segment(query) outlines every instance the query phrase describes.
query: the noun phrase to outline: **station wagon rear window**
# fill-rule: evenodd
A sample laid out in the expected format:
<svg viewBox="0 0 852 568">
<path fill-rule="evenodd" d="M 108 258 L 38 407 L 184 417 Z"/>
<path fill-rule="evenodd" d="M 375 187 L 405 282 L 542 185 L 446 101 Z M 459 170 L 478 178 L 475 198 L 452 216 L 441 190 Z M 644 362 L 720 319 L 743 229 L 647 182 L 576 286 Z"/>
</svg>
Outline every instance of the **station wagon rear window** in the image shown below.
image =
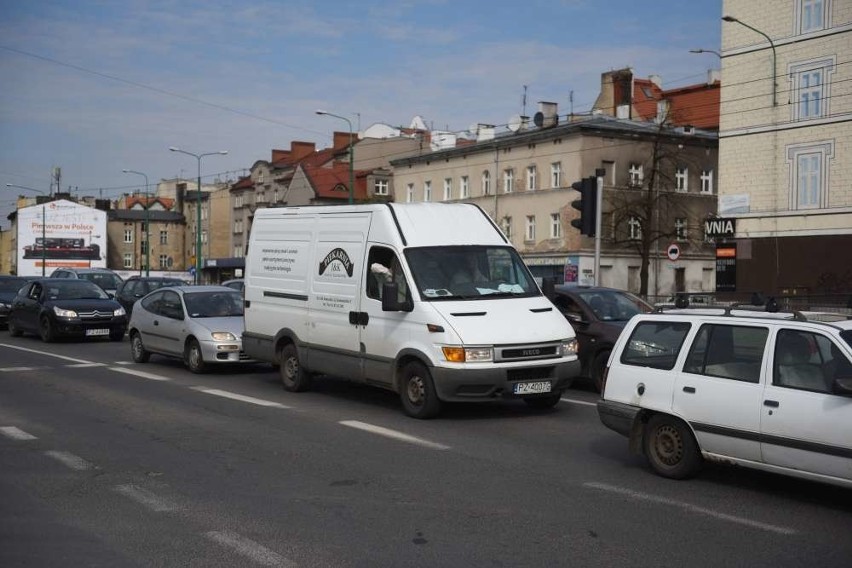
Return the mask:
<svg viewBox="0 0 852 568">
<path fill-rule="evenodd" d="M 685 338 L 691 327 L 688 322 L 656 321 L 640 322 L 633 330 L 621 357 L 621 363 L 664 370 L 670 370 L 674 367 Z"/>
</svg>

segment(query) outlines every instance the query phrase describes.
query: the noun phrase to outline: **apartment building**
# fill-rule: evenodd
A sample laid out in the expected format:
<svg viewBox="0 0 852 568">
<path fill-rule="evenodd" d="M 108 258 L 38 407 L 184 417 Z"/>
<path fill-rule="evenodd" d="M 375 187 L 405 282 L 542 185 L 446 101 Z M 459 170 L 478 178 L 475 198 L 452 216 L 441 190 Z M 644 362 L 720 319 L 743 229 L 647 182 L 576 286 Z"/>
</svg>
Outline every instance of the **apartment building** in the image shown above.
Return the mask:
<svg viewBox="0 0 852 568">
<path fill-rule="evenodd" d="M 852 290 L 852 123 L 852 3 L 847 0 L 724 0 L 722 28 L 722 75 L 719 165 L 719 216 L 733 220 L 735 231 L 729 244 L 736 248 L 736 292 L 789 295 L 834 293 Z"/>
</svg>

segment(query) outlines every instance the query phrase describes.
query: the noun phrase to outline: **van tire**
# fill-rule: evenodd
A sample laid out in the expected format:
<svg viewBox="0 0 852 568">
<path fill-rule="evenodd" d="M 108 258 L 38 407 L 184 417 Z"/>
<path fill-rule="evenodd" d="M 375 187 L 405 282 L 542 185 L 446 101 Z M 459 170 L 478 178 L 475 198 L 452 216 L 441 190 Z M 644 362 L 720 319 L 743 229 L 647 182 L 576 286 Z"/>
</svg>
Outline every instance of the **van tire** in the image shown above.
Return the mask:
<svg viewBox="0 0 852 568">
<path fill-rule="evenodd" d="M 652 469 L 661 476 L 673 479 L 683 479 L 693 476 L 700 468 L 703 461 L 693 434 L 684 422 L 672 416 L 661 414 L 655 414 L 648 422 L 645 428 L 643 439 L 643 449 Z"/>
<path fill-rule="evenodd" d="M 415 361 L 407 364 L 402 371 L 402 379 L 400 385 L 400 396 L 404 412 L 411 417 L 421 419 L 427 419 L 435 417 L 441 411 L 441 402 L 438 397 L 432 377 L 426 366 L 419 362 Z"/>
<path fill-rule="evenodd" d="M 289 343 L 281 349 L 278 360 L 280 365 L 279 372 L 284 389 L 291 392 L 302 392 L 310 389 L 312 382 L 312 376 L 300 363 L 296 346 L 293 343 Z"/>
<path fill-rule="evenodd" d="M 562 392 L 542 396 L 527 397 L 523 399 L 528 406 L 535 409 L 547 409 L 555 407 L 561 399 Z"/>
</svg>

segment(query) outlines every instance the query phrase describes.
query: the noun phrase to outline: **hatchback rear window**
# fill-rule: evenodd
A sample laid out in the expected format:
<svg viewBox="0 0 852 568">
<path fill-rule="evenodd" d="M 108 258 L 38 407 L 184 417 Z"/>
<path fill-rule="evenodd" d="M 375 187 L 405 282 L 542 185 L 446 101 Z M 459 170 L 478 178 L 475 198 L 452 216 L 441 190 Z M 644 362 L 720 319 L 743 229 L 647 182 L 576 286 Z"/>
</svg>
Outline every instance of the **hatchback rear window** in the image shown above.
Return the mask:
<svg viewBox="0 0 852 568">
<path fill-rule="evenodd" d="M 621 363 L 628 365 L 633 365 L 666 370 L 670 370 L 674 367 L 685 338 L 691 327 L 688 322 L 656 321 L 646 321 L 638 324 L 633 330 L 621 357 Z"/>
</svg>

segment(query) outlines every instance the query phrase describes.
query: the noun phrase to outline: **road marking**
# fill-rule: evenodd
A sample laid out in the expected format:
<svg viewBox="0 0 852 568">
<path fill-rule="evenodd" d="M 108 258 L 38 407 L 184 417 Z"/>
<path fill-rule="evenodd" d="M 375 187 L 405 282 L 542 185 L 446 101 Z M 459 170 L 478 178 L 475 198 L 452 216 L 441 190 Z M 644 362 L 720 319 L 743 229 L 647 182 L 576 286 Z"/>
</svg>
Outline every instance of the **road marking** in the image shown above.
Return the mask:
<svg viewBox="0 0 852 568">
<path fill-rule="evenodd" d="M 37 437 L 27 433 L 21 430 L 16 427 L 11 426 L 9 427 L 0 427 L 0 433 L 1 433 L 9 438 L 17 440 L 25 441 L 37 439 Z"/>
<path fill-rule="evenodd" d="M 116 365 L 132 365 L 136 363 L 132 361 L 116 361 L 112 363 Z"/>
<path fill-rule="evenodd" d="M 712 517 L 717 519 L 731 522 L 771 532 L 787 535 L 797 534 L 797 530 L 787 527 L 764 523 L 746 518 L 723 513 L 688 503 L 650 494 L 634 491 L 629 489 L 596 482 L 586 482 L 583 486 L 623 495 L 638 500 L 676 507 L 689 512 Z"/>
<path fill-rule="evenodd" d="M 339 424 L 394 439 L 418 445 L 432 449 L 441 450 L 446 450 L 451 448 L 445 445 L 429 441 L 393 430 L 357 421 L 340 421 Z"/>
<path fill-rule="evenodd" d="M 104 363 L 80 363 L 76 364 L 66 365 L 66 367 L 71 368 L 80 368 L 95 367 L 99 367 L 106 366 L 106 364 Z"/>
<path fill-rule="evenodd" d="M 272 567 L 294 568 L 298 565 L 291 560 L 249 539 L 235 533 L 224 531 L 212 531 L 205 533 L 206 537 L 222 545 L 230 548 L 239 554 L 254 561 L 259 564 Z"/>
<path fill-rule="evenodd" d="M 81 359 L 74 358 L 43 351 L 21 347 L 16 345 L 4 344 L 0 343 L 0 347 L 5 347 L 38 354 L 45 355 L 78 363 L 92 363 L 92 361 Z"/>
<path fill-rule="evenodd" d="M 21 366 L 23 367 L 10 367 L 0 368 L 0 372 L 10 372 L 25 371 L 29 371 L 38 370 L 44 367 L 27 367 Z"/>
<path fill-rule="evenodd" d="M 203 387 L 190 387 L 194 390 L 208 394 L 222 397 L 258 405 L 268 407 L 272 407 L 285 409 L 289 409 L 291 407 L 275 402 L 256 398 L 220 390 L 216 389 L 211 389 Z"/>
<path fill-rule="evenodd" d="M 161 512 L 175 510 L 177 507 L 167 500 L 146 489 L 133 485 L 121 485 L 114 488 L 115 491 L 137 502 L 155 512 Z"/>
<path fill-rule="evenodd" d="M 116 367 L 109 367 L 110 370 L 118 372 L 152 380 L 161 381 L 170 381 L 171 379 L 163 376 L 145 372 L 130 368 Z"/>
<path fill-rule="evenodd" d="M 560 402 L 562 402 L 581 405 L 592 406 L 597 406 L 597 402 L 592 402 L 584 401 L 573 399 L 566 398 L 562 398 L 561 397 Z"/>
<path fill-rule="evenodd" d="M 84 471 L 94 468 L 93 464 L 75 455 L 68 452 L 58 451 L 45 451 L 46 455 L 59 461 L 71 469 L 78 471 Z"/>
</svg>

